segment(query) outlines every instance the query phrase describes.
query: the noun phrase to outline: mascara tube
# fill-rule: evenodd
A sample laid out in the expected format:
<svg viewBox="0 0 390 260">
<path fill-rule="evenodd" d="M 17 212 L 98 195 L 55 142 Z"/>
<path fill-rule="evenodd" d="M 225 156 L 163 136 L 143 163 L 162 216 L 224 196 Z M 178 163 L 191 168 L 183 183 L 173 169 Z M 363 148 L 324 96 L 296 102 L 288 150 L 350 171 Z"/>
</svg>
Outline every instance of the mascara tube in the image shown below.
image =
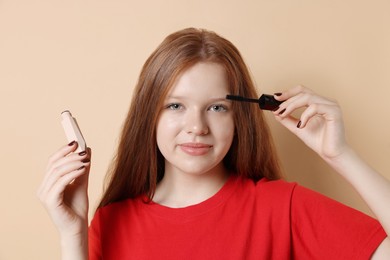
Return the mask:
<svg viewBox="0 0 390 260">
<path fill-rule="evenodd" d="M 69 143 L 75 140 L 78 144 L 78 146 L 75 152 L 78 153 L 85 151 L 86 151 L 87 146 L 76 120 L 72 115 L 70 111 L 66 110 L 61 113 L 61 119 L 62 117 L 61 123 L 65 132 L 65 134 Z"/>
<path fill-rule="evenodd" d="M 280 101 L 279 101 L 275 99 L 273 95 L 265 94 L 264 94 L 258 99 L 248 98 L 240 96 L 232 95 L 227 95 L 226 98 L 227 99 L 235 101 L 246 102 L 258 103 L 261 110 L 269 110 L 274 111 L 278 109 L 280 104 L 284 102 Z"/>
</svg>

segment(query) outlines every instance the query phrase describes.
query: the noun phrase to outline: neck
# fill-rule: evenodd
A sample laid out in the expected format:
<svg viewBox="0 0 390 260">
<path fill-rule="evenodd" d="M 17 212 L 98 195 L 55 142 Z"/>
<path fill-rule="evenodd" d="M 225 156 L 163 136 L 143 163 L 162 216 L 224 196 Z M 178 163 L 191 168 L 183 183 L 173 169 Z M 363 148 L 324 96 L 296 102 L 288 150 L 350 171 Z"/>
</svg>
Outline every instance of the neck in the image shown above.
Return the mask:
<svg viewBox="0 0 390 260">
<path fill-rule="evenodd" d="M 230 176 L 222 164 L 211 171 L 206 173 L 198 174 L 192 174 L 179 172 L 176 170 L 166 170 L 163 178 L 157 186 L 155 194 L 153 198 L 154 202 L 162 205 L 174 208 L 179 208 L 197 204 L 202 202 L 208 199 L 214 195 L 220 190 Z"/>
</svg>

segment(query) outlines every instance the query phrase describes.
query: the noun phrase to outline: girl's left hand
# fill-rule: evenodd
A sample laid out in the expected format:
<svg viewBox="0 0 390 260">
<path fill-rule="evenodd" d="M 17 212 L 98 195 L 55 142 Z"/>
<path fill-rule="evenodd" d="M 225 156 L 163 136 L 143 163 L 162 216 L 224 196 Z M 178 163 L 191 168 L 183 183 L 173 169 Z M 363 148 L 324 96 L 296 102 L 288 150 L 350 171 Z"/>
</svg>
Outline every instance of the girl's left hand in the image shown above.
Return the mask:
<svg viewBox="0 0 390 260">
<path fill-rule="evenodd" d="M 348 146 L 345 139 L 343 122 L 341 109 L 336 101 L 325 98 L 316 94 L 312 90 L 299 86 L 275 96 L 278 101 L 284 101 L 274 113 L 275 116 L 278 121 L 301 139 L 304 143 L 325 159 L 330 159 L 340 156 Z M 296 109 L 306 107 L 298 120 L 291 115 Z"/>
</svg>

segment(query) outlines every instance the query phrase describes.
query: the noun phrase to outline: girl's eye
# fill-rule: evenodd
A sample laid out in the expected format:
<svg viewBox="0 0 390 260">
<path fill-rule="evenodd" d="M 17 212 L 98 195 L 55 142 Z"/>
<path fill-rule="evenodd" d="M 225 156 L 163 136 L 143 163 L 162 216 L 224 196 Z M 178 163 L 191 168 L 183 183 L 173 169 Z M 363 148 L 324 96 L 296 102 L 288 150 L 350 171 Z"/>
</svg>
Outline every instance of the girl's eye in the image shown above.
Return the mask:
<svg viewBox="0 0 390 260">
<path fill-rule="evenodd" d="M 182 109 L 182 105 L 181 105 L 177 103 L 173 103 L 166 106 L 166 108 L 173 110 L 177 110 Z"/>
<path fill-rule="evenodd" d="M 212 105 L 210 108 L 210 110 L 217 112 L 223 112 L 227 111 L 227 107 L 223 105 L 219 104 L 215 104 L 217 105 Z"/>
</svg>

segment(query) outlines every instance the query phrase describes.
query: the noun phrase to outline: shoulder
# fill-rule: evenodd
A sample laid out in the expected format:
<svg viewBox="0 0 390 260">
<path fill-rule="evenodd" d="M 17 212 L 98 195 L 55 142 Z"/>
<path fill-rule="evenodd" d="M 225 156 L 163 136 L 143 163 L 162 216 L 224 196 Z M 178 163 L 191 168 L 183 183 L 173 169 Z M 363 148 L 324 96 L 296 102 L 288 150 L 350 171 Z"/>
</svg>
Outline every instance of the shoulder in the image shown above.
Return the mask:
<svg viewBox="0 0 390 260">
<path fill-rule="evenodd" d="M 256 218 L 256 224 L 268 229 L 277 230 L 283 229 L 285 230 L 289 230 L 292 198 L 297 184 L 288 182 L 284 180 L 269 180 L 264 178 L 256 182 L 250 179 L 242 178 L 237 178 L 238 187 L 229 200 L 228 205 L 229 207 L 240 208 L 240 215 L 252 216 L 247 219 Z"/>
<path fill-rule="evenodd" d="M 255 186 L 260 190 L 264 192 L 286 191 L 290 191 L 294 189 L 297 185 L 297 183 L 293 182 L 288 182 L 285 180 L 281 179 L 275 180 L 271 180 L 264 178 L 263 178 L 257 182 L 255 182 Z"/>
<path fill-rule="evenodd" d="M 287 199 L 291 197 L 294 192 L 294 191 L 298 185 L 294 182 L 288 182 L 282 179 L 276 180 L 271 180 L 264 178 L 255 183 L 254 181 L 254 188 L 257 196 L 260 196 L 268 200 L 274 200 Z"/>
<path fill-rule="evenodd" d="M 256 182 L 250 179 L 242 179 L 238 178 L 239 184 L 235 195 L 248 202 L 251 200 L 255 207 L 266 208 L 277 208 L 283 205 L 287 208 L 289 208 L 294 192 L 298 184 L 293 182 L 288 182 L 282 179 L 276 180 L 271 180 L 264 178 Z"/>
<path fill-rule="evenodd" d="M 103 222 L 108 219 L 112 220 L 119 221 L 123 219 L 124 221 L 130 217 L 130 216 L 139 211 L 138 209 L 142 207 L 142 204 L 148 203 L 144 201 L 142 197 L 137 197 L 139 198 L 132 199 L 128 199 L 112 203 L 103 207 L 97 209 L 93 218 L 93 221 L 96 221 Z"/>
</svg>

